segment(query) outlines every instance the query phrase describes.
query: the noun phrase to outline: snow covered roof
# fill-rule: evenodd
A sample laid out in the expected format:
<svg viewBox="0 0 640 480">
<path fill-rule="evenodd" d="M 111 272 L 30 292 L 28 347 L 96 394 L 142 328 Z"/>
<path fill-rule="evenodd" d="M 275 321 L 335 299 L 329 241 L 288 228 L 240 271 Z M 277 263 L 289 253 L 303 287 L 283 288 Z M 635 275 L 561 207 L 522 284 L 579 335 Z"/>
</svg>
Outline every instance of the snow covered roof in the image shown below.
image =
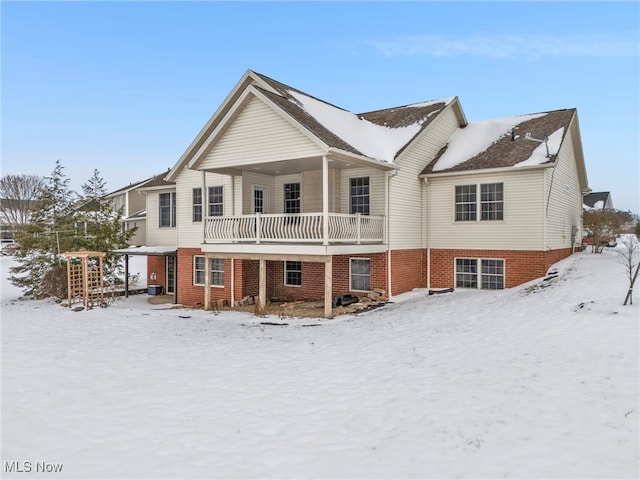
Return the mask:
<svg viewBox="0 0 640 480">
<path fill-rule="evenodd" d="M 113 250 L 113 253 L 121 254 L 134 255 L 175 255 L 177 250 L 175 246 L 133 246 L 126 248 Z"/>
<path fill-rule="evenodd" d="M 270 100 L 305 128 L 328 146 L 388 163 L 392 163 L 404 149 L 455 97 L 447 98 L 358 114 L 353 113 L 328 103 L 260 74 L 255 74 L 271 86 L 271 91 L 257 87 Z"/>
<path fill-rule="evenodd" d="M 524 167 L 554 162 L 564 137 L 575 114 L 575 109 L 559 110 L 469 123 L 466 127 L 461 127 L 453 134 L 448 143 L 428 166 L 423 170 L 422 174 L 428 174 L 507 167 Z"/>
<path fill-rule="evenodd" d="M 612 204 L 611 199 L 610 192 L 592 192 L 583 196 L 583 205 L 585 210 L 602 210 L 606 208 L 612 208 Z"/>
</svg>

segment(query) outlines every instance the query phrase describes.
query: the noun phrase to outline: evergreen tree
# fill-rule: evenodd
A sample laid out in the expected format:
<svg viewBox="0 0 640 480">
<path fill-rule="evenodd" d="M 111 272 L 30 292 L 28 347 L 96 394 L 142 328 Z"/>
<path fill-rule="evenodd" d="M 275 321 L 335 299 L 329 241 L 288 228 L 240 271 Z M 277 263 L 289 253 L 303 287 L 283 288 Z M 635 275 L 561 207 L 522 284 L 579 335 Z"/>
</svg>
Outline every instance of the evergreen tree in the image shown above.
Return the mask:
<svg viewBox="0 0 640 480">
<path fill-rule="evenodd" d="M 62 253 L 73 248 L 73 240 L 74 226 L 70 214 L 76 194 L 69 189 L 69 180 L 64 173 L 64 168 L 58 159 L 51 176 L 44 177 L 45 184 L 29 222 L 20 227 L 16 236 L 19 247 L 15 257 L 18 265 L 12 268 L 10 280 L 17 286 L 24 288 L 26 294 L 38 297 L 42 296 L 42 280 L 46 272 L 54 265 L 61 265 L 64 260 Z"/>
<path fill-rule="evenodd" d="M 75 213 L 74 220 L 83 226 L 84 232 L 83 238 L 78 244 L 86 250 L 106 252 L 107 254 L 104 258 L 105 275 L 109 276 L 121 273 L 120 268 L 121 256 L 112 254 L 112 250 L 126 247 L 131 236 L 135 233 L 134 229 L 126 231 L 122 229 L 122 221 L 123 209 L 114 212 L 113 203 L 106 198 L 106 183 L 98 170 L 94 169 L 92 177 L 82 186 L 83 192 L 82 201 L 83 207 Z"/>
<path fill-rule="evenodd" d="M 114 211 L 111 203 L 104 198 L 106 193 L 105 182 L 96 169 L 89 181 L 82 185 L 83 195 L 77 200 L 76 194 L 69 189 L 69 180 L 65 175 L 59 159 L 51 176 L 45 178 L 46 185 L 29 222 L 20 229 L 17 236 L 19 249 L 15 257 L 18 263 L 12 270 L 11 282 L 24 289 L 26 294 L 39 298 L 52 293 L 44 290 L 42 281 L 51 269 L 63 265 L 66 260 L 62 254 L 66 252 L 84 250 L 106 252 L 103 263 L 105 278 L 120 272 L 119 261 L 121 257 L 111 254 L 112 249 L 127 247 L 129 239 L 135 230 L 123 231 L 121 223 L 122 211 Z"/>
</svg>

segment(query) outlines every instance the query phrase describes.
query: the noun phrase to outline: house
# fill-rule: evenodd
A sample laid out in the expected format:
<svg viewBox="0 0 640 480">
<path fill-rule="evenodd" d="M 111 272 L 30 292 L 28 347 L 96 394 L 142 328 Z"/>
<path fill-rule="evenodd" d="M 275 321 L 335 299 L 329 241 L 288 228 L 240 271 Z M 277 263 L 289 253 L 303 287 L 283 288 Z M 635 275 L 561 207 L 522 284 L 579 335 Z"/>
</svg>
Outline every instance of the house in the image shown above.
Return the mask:
<svg viewBox="0 0 640 480">
<path fill-rule="evenodd" d="M 178 303 L 209 308 L 216 299 L 232 303 L 248 295 L 257 296 L 259 310 L 270 299 L 324 299 L 325 316 L 332 317 L 332 297 L 343 294 L 362 295 L 377 287 L 392 296 L 420 287 L 444 288 L 461 287 L 496 289 L 514 286 L 544 275 L 551 264 L 571 254 L 580 243 L 582 195 L 588 188 L 576 109 L 553 111 L 469 124 L 457 96 L 358 114 L 354 114 L 251 70 L 246 72 L 163 180 L 168 184 L 145 187 L 147 216 L 146 244 L 158 246 L 148 263 L 149 280 L 173 290 Z"/>
<path fill-rule="evenodd" d="M 599 210 L 603 211 L 608 210 L 612 210 L 614 209 L 612 200 L 610 192 L 591 192 L 583 195 L 583 208 L 586 210 Z"/>
<path fill-rule="evenodd" d="M 147 186 L 166 182 L 162 179 L 167 173 L 166 171 L 162 173 L 141 181 L 133 183 L 107 194 L 106 198 L 112 201 L 114 211 L 118 211 L 122 209 L 122 217 L 123 231 L 130 230 L 136 228 L 136 230 L 129 240 L 132 245 L 145 245 L 147 241 L 146 230 L 146 199 L 143 189 Z M 153 235 L 151 239 L 153 242 Z"/>
</svg>

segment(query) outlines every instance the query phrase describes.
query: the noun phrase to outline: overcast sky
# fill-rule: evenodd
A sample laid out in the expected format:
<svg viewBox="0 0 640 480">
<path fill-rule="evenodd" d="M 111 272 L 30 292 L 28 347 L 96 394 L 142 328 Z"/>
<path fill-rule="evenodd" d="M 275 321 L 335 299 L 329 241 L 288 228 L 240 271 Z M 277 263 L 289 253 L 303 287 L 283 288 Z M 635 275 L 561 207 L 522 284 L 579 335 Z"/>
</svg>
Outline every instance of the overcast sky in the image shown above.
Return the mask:
<svg viewBox="0 0 640 480">
<path fill-rule="evenodd" d="M 251 69 L 355 113 L 458 95 L 469 122 L 574 107 L 578 110 L 589 183 L 593 191 L 611 191 L 615 208 L 639 212 L 640 3 L 636 2 L 406 2 L 32 2 L 2 1 L 2 174 L 19 173 L 50 174 L 59 158 L 76 190 L 99 168 L 110 191 L 160 172 L 173 165 L 246 70 Z"/>
</svg>

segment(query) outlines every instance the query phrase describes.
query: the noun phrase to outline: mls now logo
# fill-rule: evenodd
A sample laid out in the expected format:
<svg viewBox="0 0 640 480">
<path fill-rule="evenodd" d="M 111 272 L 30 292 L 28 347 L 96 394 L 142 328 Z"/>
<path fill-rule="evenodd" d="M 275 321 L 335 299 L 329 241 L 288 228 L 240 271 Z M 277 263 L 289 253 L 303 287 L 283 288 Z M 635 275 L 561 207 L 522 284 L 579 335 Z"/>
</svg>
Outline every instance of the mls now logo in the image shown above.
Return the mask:
<svg viewBox="0 0 640 480">
<path fill-rule="evenodd" d="M 62 463 L 53 463 L 41 461 L 36 462 L 26 461 L 21 462 L 15 461 L 4 461 L 4 473 L 29 473 L 33 471 L 40 473 L 58 473 L 62 471 L 63 465 Z"/>
</svg>

